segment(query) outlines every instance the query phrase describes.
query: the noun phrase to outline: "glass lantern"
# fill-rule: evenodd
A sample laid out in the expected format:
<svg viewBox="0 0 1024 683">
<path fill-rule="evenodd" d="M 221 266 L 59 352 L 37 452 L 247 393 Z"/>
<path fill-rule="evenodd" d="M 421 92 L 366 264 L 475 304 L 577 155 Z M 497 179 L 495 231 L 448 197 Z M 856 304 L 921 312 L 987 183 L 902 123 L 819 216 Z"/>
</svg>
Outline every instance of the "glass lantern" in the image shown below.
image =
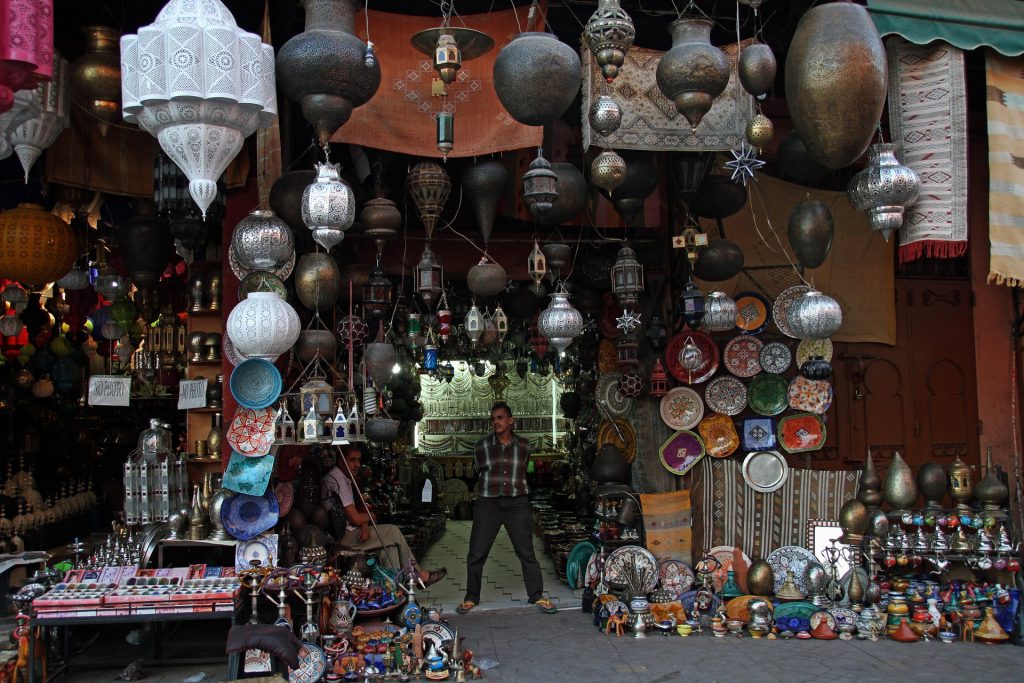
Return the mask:
<svg viewBox="0 0 1024 683">
<path fill-rule="evenodd" d="M 533 244 L 533 248 L 528 258 L 528 273 L 537 289 L 547 273 L 546 259 L 540 247 L 539 242 L 535 239 Z"/>
<path fill-rule="evenodd" d="M 433 303 L 442 291 L 441 285 L 443 276 L 443 270 L 427 242 L 420 260 L 415 269 L 416 290 L 428 307 L 432 308 Z"/>
<path fill-rule="evenodd" d="M 301 413 L 305 415 L 312 406 L 319 415 L 330 415 L 332 410 L 333 387 L 322 377 L 313 377 L 304 383 L 300 388 L 301 408 Z"/>
<path fill-rule="evenodd" d="M 453 83 L 461 66 L 462 55 L 457 43 L 451 34 L 442 32 L 439 37 L 434 52 L 434 67 L 445 84 Z"/>
<path fill-rule="evenodd" d="M 703 319 L 705 311 L 705 300 L 704 295 L 691 278 L 687 283 L 684 291 L 680 298 L 679 312 L 684 320 L 692 329 L 696 329 Z"/>
<path fill-rule="evenodd" d="M 496 329 L 499 341 L 504 341 L 508 333 L 509 325 L 509 319 L 499 304 L 491 317 Z"/>
<path fill-rule="evenodd" d="M 483 334 L 484 322 L 483 317 L 475 302 L 474 302 L 471 307 L 464 320 L 464 324 L 465 332 L 475 347 Z"/>
<path fill-rule="evenodd" d="M 392 282 L 387 278 L 380 264 L 380 259 L 378 255 L 377 264 L 369 279 L 363 286 L 362 291 L 364 308 L 368 317 L 372 319 L 385 317 L 392 307 L 394 288 Z"/>
<path fill-rule="evenodd" d="M 611 270 L 612 290 L 621 305 L 627 308 L 635 308 L 639 303 L 639 294 L 644 290 L 644 277 L 643 266 L 639 262 L 634 251 L 627 241 L 619 251 L 615 262 Z"/>
<path fill-rule="evenodd" d="M 559 182 L 557 174 L 551 169 L 551 165 L 543 156 L 543 148 L 538 148 L 537 158 L 531 163 L 530 168 L 523 176 L 523 200 L 534 215 L 539 217 L 550 211 L 559 194 Z"/>
</svg>

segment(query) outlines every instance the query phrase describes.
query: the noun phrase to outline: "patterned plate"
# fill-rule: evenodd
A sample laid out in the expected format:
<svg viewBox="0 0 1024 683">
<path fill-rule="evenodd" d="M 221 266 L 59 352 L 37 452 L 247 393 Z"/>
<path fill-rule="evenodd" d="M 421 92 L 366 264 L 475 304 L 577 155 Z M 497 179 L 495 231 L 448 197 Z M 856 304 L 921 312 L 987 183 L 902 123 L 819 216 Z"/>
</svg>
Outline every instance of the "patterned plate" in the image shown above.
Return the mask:
<svg viewBox="0 0 1024 683">
<path fill-rule="evenodd" d="M 740 445 L 740 439 L 731 417 L 717 413 L 703 419 L 699 425 L 698 430 L 704 442 L 707 454 L 716 458 L 724 458 L 734 453 Z"/>
<path fill-rule="evenodd" d="M 616 373 L 618 365 L 618 353 L 614 342 L 607 339 L 603 339 L 599 342 L 598 351 L 598 369 L 600 373 Z"/>
<path fill-rule="evenodd" d="M 737 316 L 736 323 L 741 332 L 745 334 L 759 334 L 767 328 L 770 316 L 770 305 L 767 299 L 757 292 L 744 292 L 736 295 Z"/>
<path fill-rule="evenodd" d="M 228 253 L 230 268 L 240 282 L 244 280 L 254 271 L 244 267 L 238 260 L 233 245 L 229 247 Z M 273 271 L 273 274 L 283 281 L 288 279 L 292 273 L 296 264 L 296 255 L 293 250 L 291 257 L 287 263 Z"/>
<path fill-rule="evenodd" d="M 840 607 L 834 607 L 827 610 L 834 618 L 837 626 L 850 625 L 856 625 L 858 614 L 852 609 Z"/>
<path fill-rule="evenodd" d="M 324 651 L 317 645 L 310 643 L 303 643 L 298 651 L 299 668 L 289 670 L 289 683 L 315 683 L 323 678 L 327 668 L 327 660 Z"/>
<path fill-rule="evenodd" d="M 761 374 L 754 378 L 748 386 L 748 402 L 751 409 L 760 415 L 769 416 L 777 415 L 785 410 L 788 404 L 787 395 L 789 385 L 786 379 L 777 374 Z"/>
<path fill-rule="evenodd" d="M 267 360 L 259 358 L 253 358 L 246 360 L 235 367 L 229 378 L 229 388 L 232 395 L 240 406 L 256 410 L 268 407 L 276 402 L 281 393 L 283 384 L 281 374 L 274 364 Z"/>
<path fill-rule="evenodd" d="M 792 409 L 819 414 L 825 414 L 831 405 L 833 398 L 833 390 L 831 384 L 828 380 L 810 380 L 800 376 L 796 376 L 790 381 L 787 392 L 789 405 Z"/>
<path fill-rule="evenodd" d="M 224 357 L 230 362 L 232 366 L 237 366 L 248 358 L 236 350 L 229 334 L 224 334 L 222 337 L 222 352 Z"/>
<path fill-rule="evenodd" d="M 729 570 L 733 568 L 734 546 L 715 546 L 708 553 L 714 557 L 721 563 L 721 567 L 713 574 L 713 582 L 716 592 L 720 592 L 727 578 Z M 751 562 L 747 555 L 743 552 L 742 557 L 748 569 Z"/>
<path fill-rule="evenodd" d="M 664 558 L 659 563 L 659 575 L 662 589 L 666 591 L 678 599 L 684 593 L 690 590 L 696 580 L 693 570 L 682 561 L 669 558 Z"/>
<path fill-rule="evenodd" d="M 792 361 L 793 356 L 792 352 L 786 344 L 777 341 L 768 343 L 763 346 L 759 355 L 759 359 L 762 369 L 766 372 L 776 374 L 780 374 L 786 371 L 789 367 Z"/>
<path fill-rule="evenodd" d="M 789 323 L 788 318 L 789 310 L 797 297 L 811 290 L 811 288 L 805 285 L 796 285 L 786 289 L 778 295 L 772 308 L 772 316 L 776 326 L 784 335 L 792 338 L 796 338 Z"/>
<path fill-rule="evenodd" d="M 614 422 L 607 420 L 601 422 L 597 432 L 597 445 L 599 449 L 608 443 L 618 448 L 630 465 L 635 460 L 637 452 L 637 438 L 634 430 L 630 423 L 622 419 L 615 419 Z"/>
<path fill-rule="evenodd" d="M 744 384 L 737 378 L 730 376 L 722 376 L 710 381 L 705 390 L 705 401 L 708 407 L 719 413 L 731 416 L 739 414 L 747 405 L 747 390 Z"/>
<path fill-rule="evenodd" d="M 441 620 L 437 621 L 429 621 L 422 625 L 422 633 L 424 641 L 432 642 L 438 652 L 450 648 L 456 636 L 455 630 L 445 621 Z"/>
<path fill-rule="evenodd" d="M 628 545 L 617 548 L 609 554 L 605 562 L 604 571 L 604 579 L 607 584 L 618 586 L 627 586 L 627 572 L 641 574 L 644 579 L 639 592 L 650 593 L 655 587 L 659 579 L 658 562 L 652 553 L 645 548 L 634 545 Z"/>
<path fill-rule="evenodd" d="M 780 421 L 778 427 L 778 440 L 781 447 L 788 453 L 796 453 L 819 450 L 823 447 L 826 439 L 826 431 L 825 426 L 821 419 L 816 415 L 806 413 L 787 416 Z"/>
<path fill-rule="evenodd" d="M 799 344 L 796 351 L 796 362 L 798 367 L 812 357 L 819 356 L 830 362 L 833 355 L 833 345 L 831 339 L 826 338 L 824 339 L 816 339 L 802 340 Z"/>
<path fill-rule="evenodd" d="M 262 534 L 251 539 L 236 544 L 235 559 L 235 565 L 236 571 L 243 571 L 251 569 L 251 560 L 260 560 L 262 567 L 275 567 L 277 560 L 278 534 Z"/>
<path fill-rule="evenodd" d="M 692 429 L 698 424 L 703 416 L 705 407 L 703 400 L 697 392 L 687 387 L 678 387 L 671 389 L 660 401 L 660 415 L 667 426 L 674 430 Z"/>
<path fill-rule="evenodd" d="M 632 406 L 632 399 L 624 396 L 618 391 L 617 385 L 620 375 L 616 374 L 603 374 L 599 380 L 595 396 L 607 409 L 609 413 L 614 417 L 620 417 L 625 415 Z"/>
<path fill-rule="evenodd" d="M 776 442 L 774 421 L 769 417 L 751 417 L 743 420 L 742 431 L 742 443 L 745 450 L 750 451 L 758 451 L 769 450 L 775 447 Z"/>
<path fill-rule="evenodd" d="M 276 275 L 268 271 L 253 271 L 242 280 L 239 286 L 238 295 L 239 301 L 245 300 L 250 293 L 255 292 L 268 292 L 275 293 L 286 301 L 288 297 L 288 291 L 282 280 Z"/>
<path fill-rule="evenodd" d="M 808 588 L 804 578 L 805 570 L 810 563 L 818 563 L 812 552 L 800 546 L 783 546 L 773 551 L 767 556 L 766 560 L 774 572 L 775 584 L 774 589 L 777 593 L 786 579 L 787 570 L 792 571 L 796 585 L 804 595 L 808 595 Z"/>
<path fill-rule="evenodd" d="M 665 351 L 665 364 L 668 371 L 676 380 L 688 384 L 694 384 L 703 382 L 709 379 L 717 369 L 719 364 L 719 350 L 714 340 L 703 331 L 688 331 L 674 335 L 670 340 Z M 701 364 L 691 371 L 682 366 L 680 355 L 686 343 L 690 338 L 700 351 L 702 358 Z"/>
<path fill-rule="evenodd" d="M 763 344 L 760 339 L 746 335 L 742 335 L 733 338 L 725 346 L 723 354 L 723 363 L 726 369 L 735 376 L 743 378 L 753 377 L 763 370 L 759 359 Z"/>
<path fill-rule="evenodd" d="M 671 472 L 678 475 L 684 474 L 704 456 L 705 452 L 703 441 L 695 432 L 681 429 L 664 442 L 659 451 L 660 458 L 663 466 Z"/>
<path fill-rule="evenodd" d="M 237 410 L 227 432 L 227 441 L 232 448 L 242 455 L 249 457 L 261 457 L 269 453 L 274 440 L 274 427 L 275 411 L 269 407 L 257 410 L 247 408 L 240 406 Z"/>
</svg>

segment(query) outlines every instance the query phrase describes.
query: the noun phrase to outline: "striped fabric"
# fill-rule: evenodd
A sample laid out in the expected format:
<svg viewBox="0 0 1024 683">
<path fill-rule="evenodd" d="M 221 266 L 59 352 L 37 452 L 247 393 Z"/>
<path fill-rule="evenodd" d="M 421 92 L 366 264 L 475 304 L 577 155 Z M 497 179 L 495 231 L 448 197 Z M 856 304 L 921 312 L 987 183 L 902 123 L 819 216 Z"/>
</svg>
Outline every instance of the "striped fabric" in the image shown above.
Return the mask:
<svg viewBox="0 0 1024 683">
<path fill-rule="evenodd" d="M 658 559 L 677 559 L 688 564 L 692 563 L 692 519 L 691 498 L 689 489 L 671 492 L 647 494 L 640 494 L 640 503 L 642 508 L 646 548 Z"/>
<path fill-rule="evenodd" d="M 989 199 L 990 263 L 988 281 L 1011 286 L 1024 286 L 1024 57 L 1006 57 L 988 49 L 987 54 L 987 104 L 990 189 Z"/>
<path fill-rule="evenodd" d="M 807 521 L 814 519 L 837 520 L 841 506 L 856 494 L 859 473 L 851 470 L 836 471 L 793 469 L 783 487 L 771 494 L 760 493 L 747 486 L 743 478 L 739 461 L 731 459 L 705 459 L 694 470 L 693 488 L 694 546 L 702 551 L 721 545 L 740 547 L 750 558 L 765 557 L 774 549 L 789 545 L 806 547 Z"/>
</svg>

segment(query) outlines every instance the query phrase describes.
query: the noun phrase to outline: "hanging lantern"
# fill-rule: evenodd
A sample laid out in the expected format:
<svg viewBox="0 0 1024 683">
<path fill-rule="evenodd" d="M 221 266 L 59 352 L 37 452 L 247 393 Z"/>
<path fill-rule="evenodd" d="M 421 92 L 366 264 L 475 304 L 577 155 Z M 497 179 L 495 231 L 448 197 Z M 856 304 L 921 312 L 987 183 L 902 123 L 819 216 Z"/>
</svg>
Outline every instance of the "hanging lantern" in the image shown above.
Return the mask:
<svg viewBox="0 0 1024 683">
<path fill-rule="evenodd" d="M 53 19 L 52 0 L 0 0 L 0 25 L 4 30 L 3 40 L 0 40 L 0 113 L 7 112 L 14 105 L 17 92 L 34 90 L 40 83 L 52 77 L 54 48 L 53 43 Z"/>
<path fill-rule="evenodd" d="M 217 184 L 217 193 L 213 201 L 207 209 L 205 218 L 190 193 L 188 176 L 162 150 L 158 150 L 154 163 L 154 193 L 156 214 L 168 221 L 172 237 L 185 249 L 192 250 L 205 240 L 209 232 L 209 226 L 215 226 L 214 233 L 220 235 L 220 223 L 225 210 L 225 185 L 222 175 Z"/>
<path fill-rule="evenodd" d="M 539 315 L 537 325 L 538 332 L 550 342 L 561 355 L 579 334 L 583 331 L 584 322 L 582 314 L 572 306 L 569 300 L 569 294 L 563 288 L 550 295 L 551 301 L 548 307 Z"/>
<path fill-rule="evenodd" d="M 248 270 L 273 271 L 287 263 L 295 254 L 295 238 L 289 226 L 270 209 L 255 209 L 239 222 L 233 231 L 230 248 L 238 264 Z"/>
<path fill-rule="evenodd" d="M 592 103 L 588 116 L 589 123 L 592 129 L 601 134 L 606 136 L 618 130 L 622 121 L 622 111 L 615 99 L 607 95 L 601 95 Z"/>
<path fill-rule="evenodd" d="M 882 232 L 887 242 L 892 232 L 900 228 L 904 222 L 905 208 L 916 202 L 920 189 L 920 180 L 915 171 L 907 166 L 901 165 L 896 157 L 896 144 L 880 143 L 871 146 L 868 151 L 868 165 L 850 180 L 847 190 L 850 201 L 855 209 L 867 212 L 872 229 Z"/>
<path fill-rule="evenodd" d="M 101 121 L 101 133 L 105 131 L 105 124 L 120 122 L 121 114 L 121 68 L 118 42 L 121 35 L 119 31 L 107 26 L 92 25 L 81 28 L 81 33 L 86 37 L 86 53 L 71 63 L 69 73 L 71 86 L 76 98 L 88 113 Z"/>
<path fill-rule="evenodd" d="M 152 288 L 157 284 L 173 254 L 173 242 L 170 236 L 168 225 L 154 215 L 152 204 L 146 200 L 138 203 L 135 215 L 119 227 L 119 248 L 123 264 L 133 282 L 140 288 Z"/>
<path fill-rule="evenodd" d="M 619 377 L 616 386 L 617 390 L 623 397 L 630 398 L 635 398 L 641 395 L 643 391 L 645 383 L 640 375 L 634 372 L 628 372 Z"/>
<path fill-rule="evenodd" d="M 840 329 L 842 322 L 842 310 L 838 302 L 834 299 L 816 290 L 811 290 L 798 297 L 787 311 L 787 318 L 794 337 L 801 339 L 822 339 L 831 337 Z"/>
<path fill-rule="evenodd" d="M 365 202 L 359 216 L 359 222 L 362 227 L 362 236 L 376 240 L 378 244 L 378 248 L 382 248 L 383 242 L 394 237 L 402 225 L 402 217 L 395 202 L 385 197 L 385 189 L 378 179 L 375 189 L 375 197 Z"/>
<path fill-rule="evenodd" d="M 37 90 L 18 90 L 13 97 L 13 103 L 7 110 L 0 113 L 0 159 L 4 159 L 10 156 L 13 152 L 9 139 L 10 134 L 23 123 L 38 116 L 41 111 L 42 104 Z M 3 93 L 3 88 L 0 84 L 0 97 Z"/>
<path fill-rule="evenodd" d="M 119 339 L 124 333 L 122 325 L 111 317 L 104 322 L 101 328 L 101 334 L 104 340 L 112 341 Z"/>
<path fill-rule="evenodd" d="M 354 348 L 359 348 L 364 344 L 369 335 L 369 326 L 363 319 L 356 315 L 347 315 L 340 320 L 336 327 L 337 336 L 342 340 L 343 345 L 347 348 L 351 345 Z"/>
<path fill-rule="evenodd" d="M 735 301 L 723 292 L 714 291 L 704 297 L 704 315 L 700 323 L 701 329 L 710 332 L 724 332 L 733 330 L 736 326 L 737 307 Z"/>
<path fill-rule="evenodd" d="M 482 315 L 474 301 L 464 320 L 464 329 L 472 344 L 476 346 L 482 336 L 484 323 Z"/>
<path fill-rule="evenodd" d="M 292 37 L 281 48 L 277 56 L 276 66 L 280 87 L 288 98 L 300 104 L 304 118 L 314 128 L 320 148 L 326 146 L 331 135 L 349 120 L 353 110 L 371 99 L 379 87 L 381 78 L 380 67 L 373 55 L 372 46 L 361 41 L 355 34 L 356 9 L 353 0 L 308 0 L 302 3 L 306 11 L 304 31 Z M 275 67 L 272 63 L 269 67 L 272 73 Z"/>
<path fill-rule="evenodd" d="M 657 357 L 651 372 L 650 381 L 650 387 L 649 392 L 652 397 L 659 398 L 665 395 L 668 391 L 668 378 L 660 357 Z"/>
<path fill-rule="evenodd" d="M 593 159 L 591 166 L 591 180 L 593 184 L 612 195 L 615 188 L 622 184 L 626 176 L 626 165 L 624 159 L 613 150 L 605 150 Z"/>
<path fill-rule="evenodd" d="M 0 296 L 16 313 L 20 313 L 26 309 L 28 301 L 28 292 L 17 283 L 9 283 L 3 290 Z"/>
<path fill-rule="evenodd" d="M 498 336 L 498 341 L 504 341 L 508 333 L 509 325 L 509 319 L 499 304 L 496 308 L 492 317 Z"/>
<path fill-rule="evenodd" d="M 691 373 L 701 367 L 704 361 L 703 354 L 701 350 L 696 344 L 691 336 L 687 336 L 683 346 L 679 353 L 679 362 L 682 367 Z"/>
<path fill-rule="evenodd" d="M 493 80 L 495 92 L 507 112 L 518 122 L 528 126 L 539 126 L 552 122 L 563 114 L 573 101 L 580 88 L 582 72 L 579 56 L 574 48 L 560 41 L 552 33 L 529 31 L 518 34 L 500 50 L 493 65 Z"/>
<path fill-rule="evenodd" d="M 462 187 L 464 195 L 474 210 L 476 221 L 484 240 L 485 250 L 489 244 L 498 203 L 508 184 L 509 172 L 506 166 L 500 161 L 495 159 L 482 161 L 469 167 L 462 176 Z"/>
<path fill-rule="evenodd" d="M 66 222 L 35 204 L 23 203 L 14 208 L 0 213 L 0 277 L 15 280 L 25 285 L 41 287 L 60 278 L 73 266 L 78 254 L 78 243 L 73 232 Z"/>
<path fill-rule="evenodd" d="M 436 126 L 436 147 L 441 154 L 443 159 L 447 160 L 448 155 L 454 148 L 454 111 L 441 111 L 435 116 Z"/>
<path fill-rule="evenodd" d="M 392 376 L 392 370 L 397 361 L 397 352 L 393 344 L 382 342 L 374 342 L 366 345 L 363 356 L 363 361 L 367 372 L 377 387 L 383 388 Z"/>
<path fill-rule="evenodd" d="M 628 309 L 634 309 L 639 303 L 639 295 L 644 291 L 644 274 L 643 267 L 636 258 L 636 254 L 627 241 L 619 251 L 611 271 L 611 277 L 612 291 L 622 306 Z"/>
<path fill-rule="evenodd" d="M 645 335 L 648 342 L 654 350 L 659 351 L 666 341 L 667 335 L 664 323 L 658 313 L 654 313 L 649 321 Z"/>
<path fill-rule="evenodd" d="M 442 289 L 443 271 L 441 266 L 436 259 L 428 241 L 425 245 L 420 261 L 414 269 L 416 291 L 424 301 L 428 308 L 432 308 L 434 302 L 441 293 Z"/>
<path fill-rule="evenodd" d="M 301 208 L 303 222 L 313 233 L 314 240 L 328 251 L 342 240 L 346 231 L 352 226 L 355 216 L 355 199 L 352 190 L 340 180 L 338 165 L 329 163 L 316 163 L 317 177 L 313 183 L 306 187 L 303 193 Z"/>
<path fill-rule="evenodd" d="M 530 165 L 530 169 L 523 175 L 523 200 L 535 218 L 541 219 L 550 212 L 559 195 L 559 179 L 557 175 L 552 169 L 551 165 L 543 156 L 543 149 L 538 147 L 537 157 Z"/>
<path fill-rule="evenodd" d="M 9 143 L 13 148 L 21 163 L 27 184 L 30 170 L 43 151 L 51 146 L 62 131 L 69 126 L 69 100 L 67 96 L 67 61 L 55 54 L 52 80 L 41 84 L 36 90 L 41 107 L 39 113 L 17 126 L 9 135 Z"/>
<path fill-rule="evenodd" d="M 699 289 L 692 279 L 689 279 L 680 298 L 679 312 L 686 324 L 695 329 L 700 325 L 705 313 L 705 298 L 703 293 Z"/>
<path fill-rule="evenodd" d="M 471 293 L 477 296 L 484 297 L 494 296 L 505 290 L 508 279 L 505 269 L 500 265 L 490 260 L 487 256 L 483 256 L 477 264 L 470 268 L 467 274 L 467 286 Z"/>
<path fill-rule="evenodd" d="M 122 95 L 125 122 L 135 123 L 158 139 L 161 147 L 188 176 L 190 192 L 204 215 L 217 195 L 217 180 L 242 147 L 244 139 L 258 128 L 269 126 L 276 115 L 273 48 L 262 43 L 258 35 L 242 31 L 221 0 L 171 0 L 161 11 L 153 25 L 141 27 L 138 34 L 121 37 Z M 200 46 L 216 46 L 216 54 L 205 55 Z"/>
<path fill-rule="evenodd" d="M 742 48 L 738 63 L 738 74 L 741 85 L 751 95 L 758 98 L 762 97 L 774 85 L 777 69 L 777 63 L 771 48 L 763 43 L 756 43 Z"/>
<path fill-rule="evenodd" d="M 378 252 L 376 266 L 369 279 L 362 289 L 363 303 L 367 316 L 373 319 L 384 317 L 391 308 L 394 288 L 392 283 L 386 276 L 381 266 L 380 256 Z"/>
<path fill-rule="evenodd" d="M 607 83 L 613 82 L 624 62 L 625 56 L 632 45 L 635 37 L 635 28 L 630 16 L 620 7 L 620 0 L 599 0 L 597 9 L 588 21 L 584 29 L 584 38 Z"/>
<path fill-rule="evenodd" d="M 745 136 L 748 142 L 756 149 L 761 150 L 771 142 L 774 136 L 774 126 L 770 119 L 762 114 L 757 114 L 750 119 L 745 128 Z"/>
<path fill-rule="evenodd" d="M 546 243 L 541 249 L 547 261 L 548 269 L 548 275 L 552 282 L 556 282 L 561 278 L 562 270 L 568 266 L 572 251 L 570 245 L 560 242 Z"/>
<path fill-rule="evenodd" d="M 78 267 L 72 267 L 66 274 L 57 281 L 57 286 L 64 290 L 73 291 L 82 290 L 89 286 L 89 275 L 87 271 Z"/>
<path fill-rule="evenodd" d="M 447 174 L 442 167 L 432 162 L 422 162 L 415 165 L 407 175 L 407 190 L 412 197 L 417 209 L 418 214 L 425 228 L 428 241 L 432 236 L 434 229 L 448 199 L 451 189 L 451 182 Z"/>
<path fill-rule="evenodd" d="M 299 318 L 294 308 L 278 295 L 270 292 L 251 292 L 244 300 L 239 302 L 231 311 L 227 319 L 226 330 L 236 351 L 249 358 L 261 358 L 273 360 L 290 349 L 297 342 L 301 329 Z"/>
<path fill-rule="evenodd" d="M 547 272 L 546 260 L 538 241 L 534 239 L 533 249 L 528 257 L 528 273 L 533 281 L 535 290 L 539 291 L 541 284 Z"/>
<path fill-rule="evenodd" d="M 462 63 L 462 58 L 460 49 L 454 38 L 450 33 L 442 32 L 439 37 L 434 52 L 433 65 L 443 82 L 449 85 L 453 83 Z"/>
<path fill-rule="evenodd" d="M 715 99 L 724 91 L 729 81 L 730 69 L 725 53 L 710 43 L 710 35 L 713 23 L 704 17 L 683 16 L 672 23 L 669 28 L 672 38 L 672 47 L 659 62 L 656 73 L 656 80 L 659 89 L 669 100 L 673 101 L 678 112 L 684 115 L 695 132 L 703 117 L 712 107 Z"/>
<path fill-rule="evenodd" d="M 451 334 L 452 312 L 446 308 L 442 299 L 441 308 L 437 311 L 436 316 L 438 327 L 438 334 L 442 342 L 446 342 Z"/>
</svg>

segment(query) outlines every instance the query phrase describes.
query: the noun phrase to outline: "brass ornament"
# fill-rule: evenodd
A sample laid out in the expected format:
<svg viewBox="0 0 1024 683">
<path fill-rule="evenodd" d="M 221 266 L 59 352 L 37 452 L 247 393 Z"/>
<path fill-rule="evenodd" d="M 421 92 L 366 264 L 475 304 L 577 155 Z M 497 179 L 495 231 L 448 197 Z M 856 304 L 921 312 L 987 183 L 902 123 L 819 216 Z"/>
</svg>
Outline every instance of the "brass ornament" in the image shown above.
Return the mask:
<svg viewBox="0 0 1024 683">
<path fill-rule="evenodd" d="M 625 57 L 635 38 L 635 28 L 630 16 L 620 7 L 620 0 L 599 0 L 597 8 L 584 27 L 584 38 L 598 65 L 606 81 L 611 83 L 618 74 L 624 62 Z"/>
<path fill-rule="evenodd" d="M 770 143 L 774 137 L 774 126 L 770 119 L 762 114 L 755 114 L 747 124 L 745 131 L 745 135 L 748 142 L 754 147 L 760 150 Z"/>
<path fill-rule="evenodd" d="M 773 594 L 775 585 L 774 572 L 770 564 L 764 558 L 758 558 L 753 561 L 747 571 L 747 586 L 750 593 L 754 595 L 765 596 L 769 596 Z"/>
<path fill-rule="evenodd" d="M 311 311 L 330 311 L 340 296 L 341 280 L 337 264 L 330 254 L 321 252 L 303 254 L 296 265 L 294 280 L 296 293 L 302 305 Z"/>
</svg>

